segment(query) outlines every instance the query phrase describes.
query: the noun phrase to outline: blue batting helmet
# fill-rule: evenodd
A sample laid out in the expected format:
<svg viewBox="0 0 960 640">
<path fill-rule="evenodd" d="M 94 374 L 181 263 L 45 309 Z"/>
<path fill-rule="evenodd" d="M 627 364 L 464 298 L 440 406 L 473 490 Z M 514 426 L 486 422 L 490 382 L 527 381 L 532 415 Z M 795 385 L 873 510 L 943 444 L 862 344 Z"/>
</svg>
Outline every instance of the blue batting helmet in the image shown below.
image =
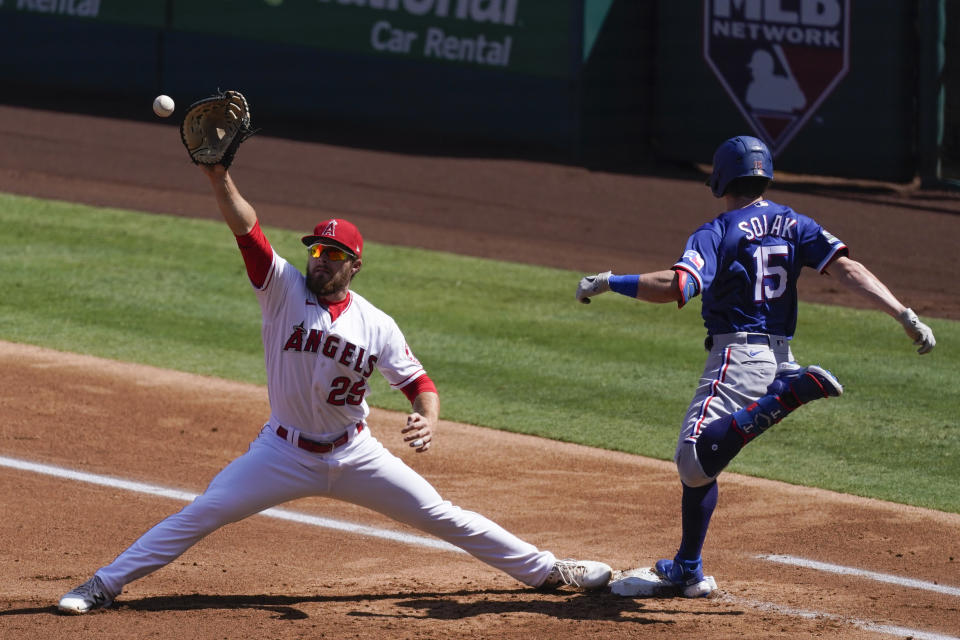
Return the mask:
<svg viewBox="0 0 960 640">
<path fill-rule="evenodd" d="M 773 179 L 773 164 L 772 157 L 767 146 L 760 139 L 749 136 L 738 136 L 727 140 L 718 147 L 713 158 L 713 167 L 712 174 L 706 183 L 711 189 L 714 196 L 719 198 L 723 196 L 729 183 L 736 178 L 753 176 Z"/>
</svg>

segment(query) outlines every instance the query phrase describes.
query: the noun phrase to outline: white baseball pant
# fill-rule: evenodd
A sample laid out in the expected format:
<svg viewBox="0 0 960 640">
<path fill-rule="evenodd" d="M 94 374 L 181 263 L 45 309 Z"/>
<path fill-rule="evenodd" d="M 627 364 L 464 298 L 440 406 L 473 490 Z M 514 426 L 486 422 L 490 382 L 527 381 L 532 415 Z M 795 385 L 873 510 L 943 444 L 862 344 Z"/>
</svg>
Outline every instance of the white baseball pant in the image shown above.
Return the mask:
<svg viewBox="0 0 960 640">
<path fill-rule="evenodd" d="M 478 559 L 530 586 L 540 586 L 552 569 L 556 559 L 550 551 L 542 551 L 517 537 L 482 515 L 462 509 L 444 500 L 429 482 L 391 453 L 365 428 L 345 445 L 327 454 L 314 454 L 300 449 L 278 436 L 271 426 L 267 424 L 245 453 L 225 467 L 211 482 L 205 492 L 179 512 L 168 517 L 146 532 L 111 563 L 96 572 L 112 595 L 119 595 L 125 585 L 170 563 L 205 536 L 221 527 L 287 501 L 308 496 L 325 496 L 366 507 L 433 535 L 466 551 Z"/>
</svg>

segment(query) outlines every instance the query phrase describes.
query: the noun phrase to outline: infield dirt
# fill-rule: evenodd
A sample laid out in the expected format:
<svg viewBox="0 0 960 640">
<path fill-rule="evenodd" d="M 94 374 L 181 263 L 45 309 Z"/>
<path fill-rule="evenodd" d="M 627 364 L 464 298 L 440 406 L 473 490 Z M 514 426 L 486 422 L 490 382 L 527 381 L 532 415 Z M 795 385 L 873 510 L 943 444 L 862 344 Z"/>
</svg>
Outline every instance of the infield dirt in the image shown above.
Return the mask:
<svg viewBox="0 0 960 640">
<path fill-rule="evenodd" d="M 0 522 L 0 637 L 387 638 L 614 638 L 643 636 L 733 638 L 898 637 L 855 624 L 864 621 L 947 636 L 960 630 L 960 599 L 956 595 L 771 563 L 757 556 L 784 554 L 960 588 L 960 516 L 726 474 L 704 557 L 720 586 L 719 596 L 703 600 L 622 598 L 606 594 L 535 592 L 466 556 L 255 516 L 216 532 L 171 565 L 129 586 L 114 608 L 79 618 L 57 615 L 55 601 L 181 503 L 171 500 L 1 467 L 4 518 Z M 374 241 L 524 261 L 589 272 L 608 267 L 631 272 L 663 268 L 674 262 L 689 231 L 716 213 L 716 203 L 694 175 L 652 176 L 605 173 L 560 165 L 511 160 L 448 158 L 358 150 L 260 136 L 245 143 L 233 172 L 266 224 L 305 230 L 328 215 L 349 217 Z M 265 389 L 259 387 L 0 342 L 0 369 L 4 382 L 0 405 L 0 455 L 199 493 L 216 471 L 244 451 L 268 414 Z M 619 570 L 642 566 L 673 553 L 679 536 L 679 485 L 671 463 L 443 421 L 438 441 L 430 454 L 417 457 L 400 445 L 401 415 L 375 409 L 370 423 L 376 436 L 434 483 L 448 500 L 488 516 L 530 541 L 559 555 L 603 559 Z M 187 160 L 174 126 L 0 106 L 0 191 L 179 215 L 219 218 L 204 178 Z M 770 194 L 815 217 L 849 245 L 902 299 L 923 315 L 960 319 L 960 281 L 955 265 L 944 278 L 944 257 L 953 255 L 960 226 L 960 202 L 948 193 L 851 189 L 842 185 L 786 185 L 792 192 Z M 307 513 L 415 534 L 375 513 L 313 498 L 284 506 Z M 806 300 L 857 305 L 824 277 L 805 275 L 801 294 Z"/>
</svg>

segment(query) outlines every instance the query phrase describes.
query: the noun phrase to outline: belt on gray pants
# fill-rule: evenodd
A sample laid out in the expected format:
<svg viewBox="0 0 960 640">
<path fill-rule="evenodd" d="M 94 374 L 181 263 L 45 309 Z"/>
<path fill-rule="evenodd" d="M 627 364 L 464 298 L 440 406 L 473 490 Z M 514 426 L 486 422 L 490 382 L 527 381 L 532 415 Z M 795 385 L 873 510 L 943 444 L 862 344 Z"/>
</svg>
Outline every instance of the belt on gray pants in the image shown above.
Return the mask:
<svg viewBox="0 0 960 640">
<path fill-rule="evenodd" d="M 771 340 L 769 334 L 757 333 L 748 333 L 729 340 L 727 344 L 750 344 L 771 346 Z M 714 343 L 714 335 L 708 335 L 704 342 L 705 349 L 709 351 L 712 350 Z"/>
</svg>

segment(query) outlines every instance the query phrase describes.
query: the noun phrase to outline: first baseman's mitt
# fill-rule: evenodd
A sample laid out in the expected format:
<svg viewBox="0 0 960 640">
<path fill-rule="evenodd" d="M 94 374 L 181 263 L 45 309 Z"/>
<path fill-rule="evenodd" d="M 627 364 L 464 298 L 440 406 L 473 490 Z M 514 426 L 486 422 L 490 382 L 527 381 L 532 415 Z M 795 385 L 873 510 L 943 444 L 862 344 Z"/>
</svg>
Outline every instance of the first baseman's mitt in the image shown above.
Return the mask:
<svg viewBox="0 0 960 640">
<path fill-rule="evenodd" d="M 228 169 L 241 143 L 254 133 L 250 126 L 251 118 L 249 106 L 245 98 L 240 92 L 228 90 L 197 101 L 190 106 L 181 124 L 181 138 L 194 164 L 214 165 L 220 164 Z"/>
</svg>

